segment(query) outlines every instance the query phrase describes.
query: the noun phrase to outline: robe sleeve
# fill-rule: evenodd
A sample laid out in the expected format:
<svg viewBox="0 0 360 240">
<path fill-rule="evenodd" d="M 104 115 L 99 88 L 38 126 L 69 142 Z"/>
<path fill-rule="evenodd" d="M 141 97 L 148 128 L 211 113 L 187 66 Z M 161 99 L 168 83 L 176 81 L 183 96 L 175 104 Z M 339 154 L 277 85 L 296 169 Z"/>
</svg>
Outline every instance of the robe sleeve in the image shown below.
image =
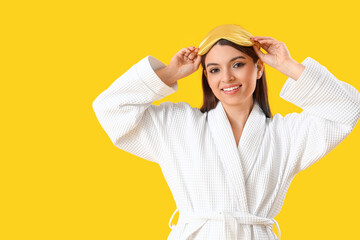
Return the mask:
<svg viewBox="0 0 360 240">
<path fill-rule="evenodd" d="M 177 81 L 174 85 L 169 86 L 162 81 L 155 72 L 155 70 L 165 67 L 166 65 L 152 56 L 148 55 L 135 64 L 115 81 L 93 101 L 92 105 L 98 120 L 105 131 L 115 146 L 123 150 L 146 160 L 159 163 L 162 154 L 161 147 L 166 146 L 167 131 L 166 127 L 171 120 L 173 102 L 162 102 L 159 106 L 151 104 L 153 101 L 161 99 L 177 91 L 178 87 Z"/>
<path fill-rule="evenodd" d="M 280 96 L 281 98 L 298 106 L 304 110 L 300 113 L 291 113 L 286 115 L 283 119 L 283 125 L 290 140 L 290 150 L 289 155 L 291 167 L 295 174 L 307 168 L 319 160 L 327 154 L 345 139 L 354 128 L 360 117 L 360 95 L 359 91 L 349 84 L 339 80 L 323 66 L 313 59 L 308 56 L 302 63 L 305 67 L 305 69 L 297 81 L 289 77 L 281 89 Z"/>
</svg>

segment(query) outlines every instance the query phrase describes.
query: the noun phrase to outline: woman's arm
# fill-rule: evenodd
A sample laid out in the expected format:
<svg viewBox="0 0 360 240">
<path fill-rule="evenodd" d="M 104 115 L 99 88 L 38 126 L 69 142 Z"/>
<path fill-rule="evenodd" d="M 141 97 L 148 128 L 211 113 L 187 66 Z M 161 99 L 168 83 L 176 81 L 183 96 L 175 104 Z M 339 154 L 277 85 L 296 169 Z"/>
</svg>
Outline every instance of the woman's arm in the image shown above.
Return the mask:
<svg viewBox="0 0 360 240">
<path fill-rule="evenodd" d="M 147 160 L 159 163 L 163 156 L 163 146 L 166 145 L 171 133 L 170 126 L 173 116 L 173 112 L 187 110 L 192 112 L 192 107 L 185 102 L 174 103 L 170 102 L 164 102 L 157 106 L 152 104 L 153 101 L 162 99 L 166 96 L 175 92 L 178 88 L 177 80 L 181 79 L 195 72 L 199 67 L 201 60 L 201 56 L 197 54 L 198 48 L 192 47 L 183 48 L 173 56 L 168 66 L 150 55 L 141 60 L 121 76 L 107 89 L 96 98 L 93 103 L 93 108 L 100 123 L 114 144 L 119 148 Z"/>
<path fill-rule="evenodd" d="M 301 113 L 291 113 L 283 117 L 279 114 L 274 115 L 273 122 L 280 131 L 285 131 L 285 137 L 290 143 L 289 148 L 284 147 L 286 163 L 294 174 L 305 169 L 323 157 L 339 144 L 354 128 L 360 116 L 360 94 L 355 88 L 345 82 L 340 81 L 323 66 L 313 59 L 309 57 L 304 60 L 301 65 L 291 58 L 290 54 L 285 44 L 271 37 L 261 36 L 254 36 L 250 38 L 254 43 L 253 47 L 261 61 L 278 70 L 289 77 L 285 83 L 280 93 L 280 97 L 294 104 L 303 109 Z M 260 46 L 266 50 L 266 54 L 260 51 Z"/>
<path fill-rule="evenodd" d="M 305 169 L 323 157 L 333 149 L 348 136 L 354 128 L 360 117 L 360 95 L 359 91 L 349 84 L 339 80 L 323 66 L 313 59 L 308 57 L 301 63 L 306 67 L 298 80 L 288 78 L 281 90 L 280 97 L 294 104 L 303 109 L 302 113 L 292 113 L 288 114 L 281 120 L 291 142 L 289 157 L 291 160 L 294 174 Z M 278 114 L 277 118 L 282 116 Z"/>
<path fill-rule="evenodd" d="M 172 102 L 166 102 L 162 103 L 158 106 L 152 104 L 153 101 L 161 99 L 168 95 L 177 91 L 178 87 L 176 80 L 170 87 L 162 81 L 156 73 L 156 70 L 166 67 L 164 63 L 149 55 L 138 62 L 122 75 L 115 81 L 93 101 L 92 105 L 97 118 L 114 145 L 121 149 L 137 156 L 153 162 L 159 163 L 162 153 L 159 147 L 166 140 L 168 131 L 166 127 L 171 120 L 172 114 Z"/>
<path fill-rule="evenodd" d="M 305 69 L 305 66 L 301 64 L 294 60 L 295 59 L 290 58 L 288 61 L 283 64 L 282 65 L 278 70 L 285 75 L 294 80 L 298 80 L 300 76 L 301 76 Z"/>
<path fill-rule="evenodd" d="M 155 72 L 160 79 L 166 84 L 170 87 L 176 83 L 178 79 L 174 77 L 171 71 L 169 71 L 168 67 L 164 67 L 155 71 Z"/>
</svg>

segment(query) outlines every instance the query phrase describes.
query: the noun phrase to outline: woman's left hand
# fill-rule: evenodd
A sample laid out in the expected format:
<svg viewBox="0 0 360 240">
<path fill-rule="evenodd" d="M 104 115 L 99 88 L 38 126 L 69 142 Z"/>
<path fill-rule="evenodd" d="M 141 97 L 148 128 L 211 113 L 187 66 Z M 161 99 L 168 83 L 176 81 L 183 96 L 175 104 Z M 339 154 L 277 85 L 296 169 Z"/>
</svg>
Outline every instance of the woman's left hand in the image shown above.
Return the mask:
<svg viewBox="0 0 360 240">
<path fill-rule="evenodd" d="M 249 39 L 254 42 L 253 48 L 259 57 L 261 61 L 272 67 L 276 69 L 282 73 L 296 80 L 300 77 L 305 68 L 305 67 L 297 62 L 291 58 L 290 54 L 285 44 L 285 43 L 279 41 L 271 37 L 259 36 L 253 36 Z M 265 54 L 260 50 L 259 46 L 263 48 L 267 53 Z"/>
<path fill-rule="evenodd" d="M 289 52 L 285 44 L 285 43 L 279 41 L 271 37 L 259 36 L 254 36 L 249 38 L 255 43 L 253 46 L 254 49 L 261 61 L 274 68 L 279 69 L 282 65 L 288 61 L 291 61 L 291 57 Z M 261 51 L 258 45 L 268 52 L 265 54 Z"/>
</svg>

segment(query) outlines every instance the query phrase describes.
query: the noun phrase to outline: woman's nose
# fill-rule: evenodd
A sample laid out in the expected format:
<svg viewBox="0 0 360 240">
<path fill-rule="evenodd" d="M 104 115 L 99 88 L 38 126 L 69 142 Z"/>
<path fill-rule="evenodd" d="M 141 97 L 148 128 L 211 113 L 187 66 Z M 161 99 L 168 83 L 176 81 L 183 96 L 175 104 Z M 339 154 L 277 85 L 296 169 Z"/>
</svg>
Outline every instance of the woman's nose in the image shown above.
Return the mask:
<svg viewBox="0 0 360 240">
<path fill-rule="evenodd" d="M 235 80 L 235 78 L 231 72 L 232 71 L 227 71 L 224 73 L 223 80 L 224 82 L 231 81 Z"/>
</svg>

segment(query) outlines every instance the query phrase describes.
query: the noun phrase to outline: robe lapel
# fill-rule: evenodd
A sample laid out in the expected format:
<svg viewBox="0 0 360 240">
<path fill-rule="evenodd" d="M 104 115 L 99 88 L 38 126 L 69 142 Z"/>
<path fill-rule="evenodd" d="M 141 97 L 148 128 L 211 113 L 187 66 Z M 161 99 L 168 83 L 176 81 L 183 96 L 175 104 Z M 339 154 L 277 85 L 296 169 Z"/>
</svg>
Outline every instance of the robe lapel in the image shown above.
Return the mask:
<svg viewBox="0 0 360 240">
<path fill-rule="evenodd" d="M 252 111 L 249 116 L 243 129 L 239 143 L 239 153 L 240 159 L 244 169 L 245 175 L 245 185 L 248 178 L 255 164 L 264 138 L 264 134 L 266 129 L 266 116 L 259 104 L 255 101 Z"/>
<path fill-rule="evenodd" d="M 253 108 L 244 126 L 238 146 L 236 144 L 233 132 L 225 111 L 220 100 L 216 107 L 208 112 L 208 122 L 211 133 L 224 168 L 232 183 L 239 203 L 239 210 L 242 211 L 248 212 L 248 206 L 246 188 L 246 180 L 256 159 L 257 154 L 262 141 L 265 128 L 266 117 L 257 102 L 254 102 Z"/>
</svg>

